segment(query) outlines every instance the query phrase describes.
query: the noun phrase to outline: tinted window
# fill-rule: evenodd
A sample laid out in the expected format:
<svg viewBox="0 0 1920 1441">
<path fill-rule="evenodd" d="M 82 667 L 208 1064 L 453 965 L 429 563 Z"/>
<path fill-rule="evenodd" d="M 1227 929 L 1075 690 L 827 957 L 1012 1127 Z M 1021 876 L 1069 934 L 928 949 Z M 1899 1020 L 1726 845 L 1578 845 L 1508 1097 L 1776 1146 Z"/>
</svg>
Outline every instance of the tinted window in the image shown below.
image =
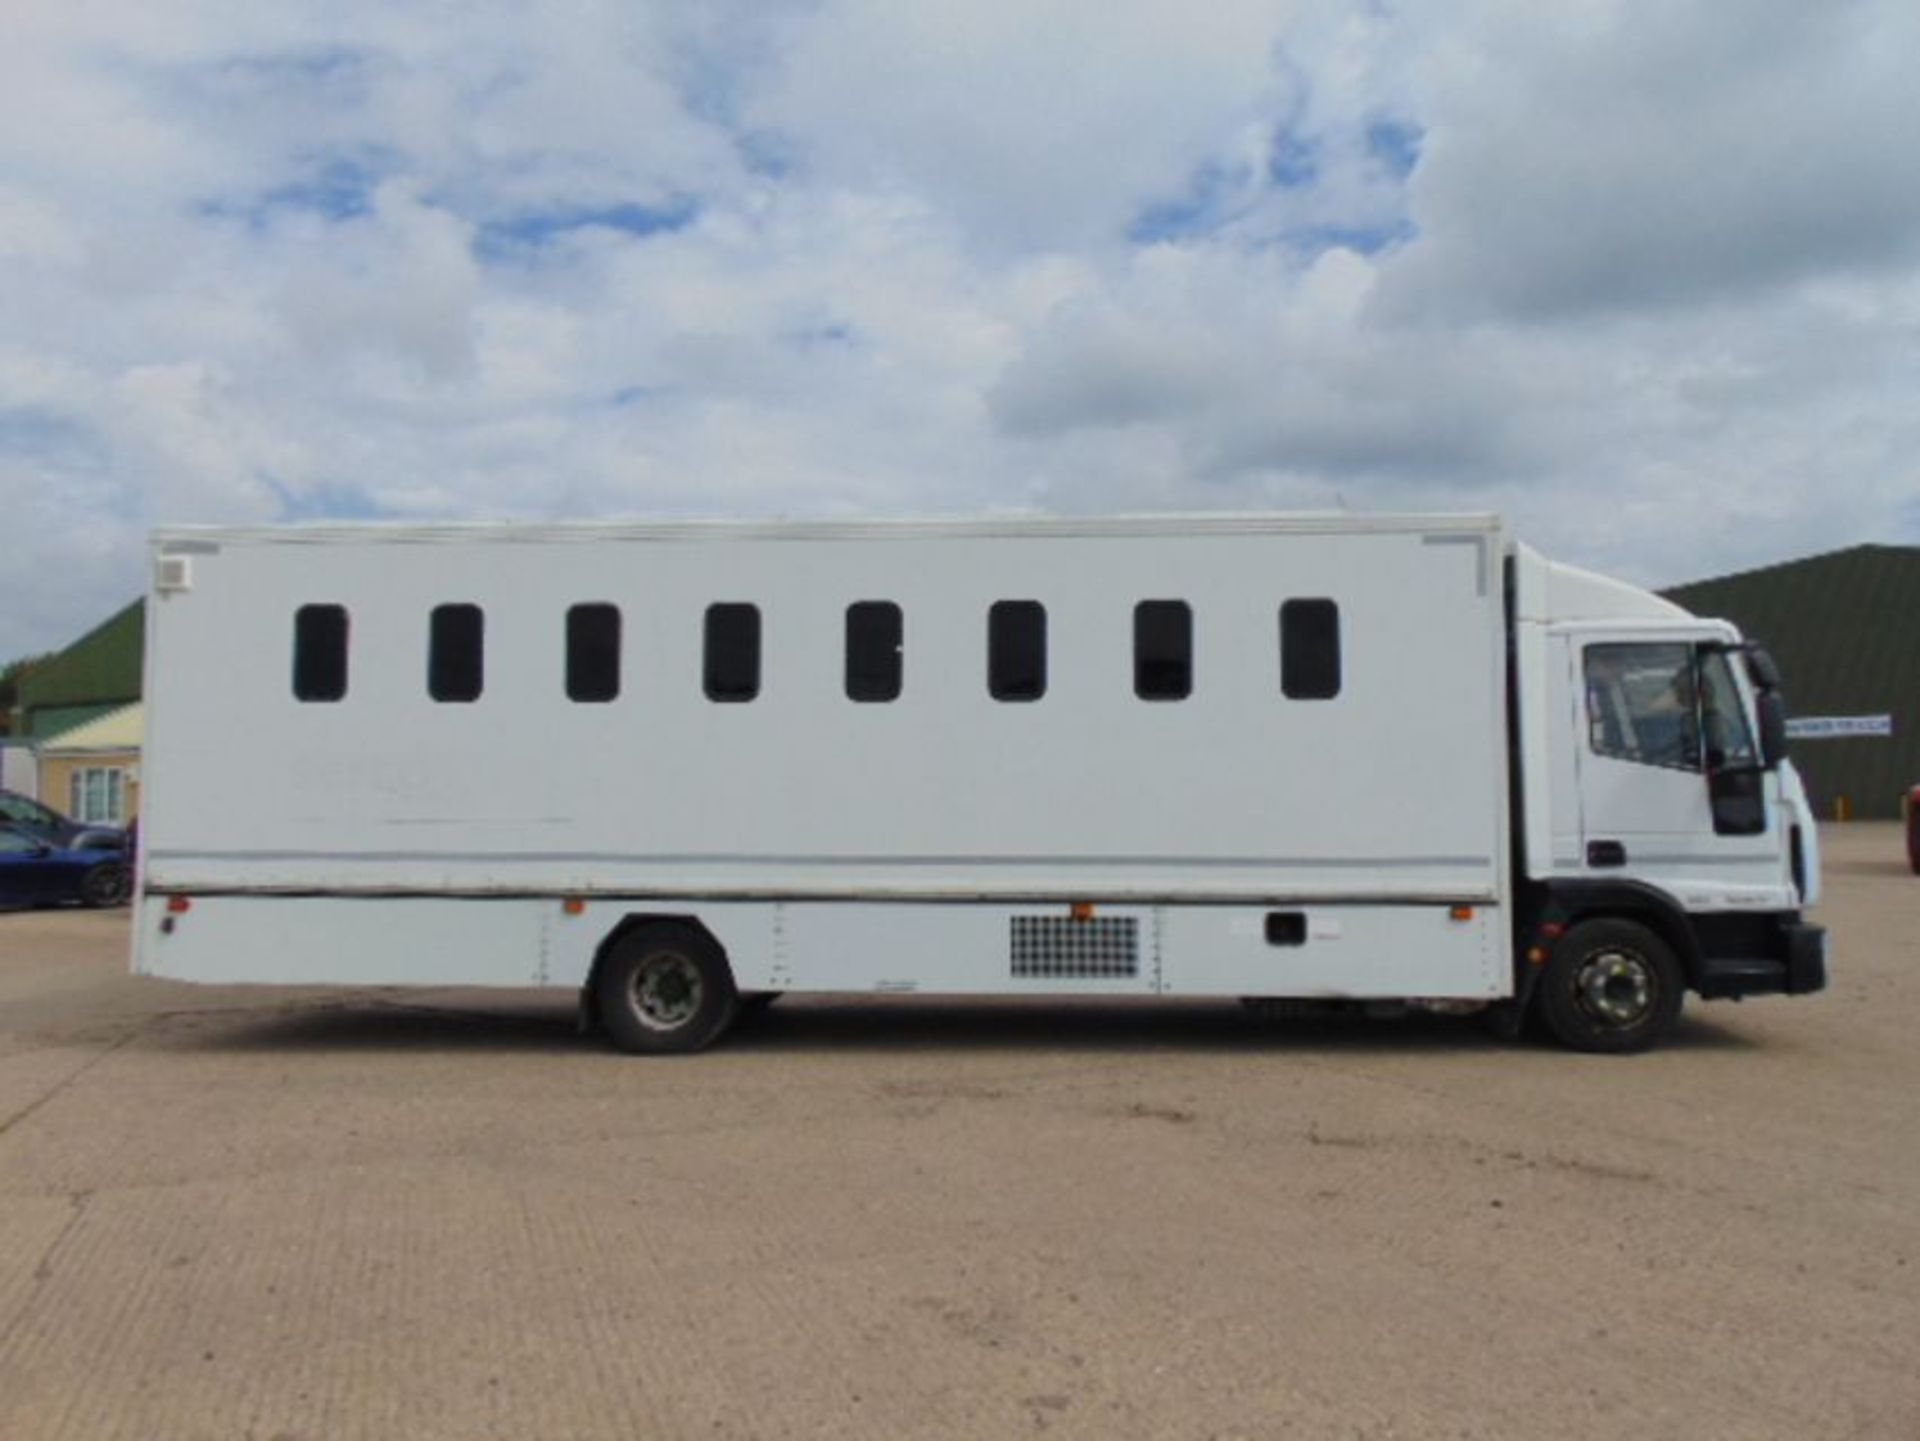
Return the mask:
<svg viewBox="0 0 1920 1441">
<path fill-rule="evenodd" d="M 0 817 L 31 826 L 59 828 L 63 823 L 63 818 L 50 808 L 17 793 L 0 793 Z"/>
<path fill-rule="evenodd" d="M 297 609 L 294 619 L 293 666 L 292 684 L 295 697 L 302 702 L 336 702 L 343 698 L 347 689 L 348 615 L 344 607 L 332 604 L 308 604 Z"/>
<path fill-rule="evenodd" d="M 989 612 L 989 691 L 994 698 L 1004 701 L 1034 701 L 1045 695 L 1047 683 L 1046 611 L 1039 602 L 1030 600 L 1005 600 L 994 603 Z"/>
<path fill-rule="evenodd" d="M 849 699 L 866 702 L 886 702 L 895 700 L 902 690 L 902 664 L 903 618 L 899 605 L 883 601 L 864 601 L 850 605 L 846 610 L 845 689 Z"/>
<path fill-rule="evenodd" d="M 572 606 L 566 614 L 566 693 L 573 702 L 608 703 L 619 696 L 621 679 L 621 614 L 616 606 L 606 603 L 585 603 Z"/>
<path fill-rule="evenodd" d="M 1186 698 L 1192 691 L 1192 624 L 1190 607 L 1181 600 L 1141 601 L 1134 610 L 1134 688 L 1138 697 L 1151 700 L 1174 700 Z"/>
<path fill-rule="evenodd" d="M 1330 599 L 1293 599 L 1282 604 L 1279 617 L 1281 682 L 1282 693 L 1292 699 L 1328 699 L 1338 695 L 1343 681 L 1338 605 Z"/>
<path fill-rule="evenodd" d="M 471 604 L 443 604 L 432 610 L 430 622 L 428 686 L 430 697 L 439 702 L 472 702 L 481 695 L 484 680 L 483 663 L 484 620 L 481 608 Z"/>
<path fill-rule="evenodd" d="M 746 702 L 755 699 L 760 689 L 761 649 L 761 617 L 757 606 L 745 603 L 718 603 L 708 606 L 705 619 L 704 688 L 709 699 L 718 702 Z"/>
<path fill-rule="evenodd" d="M 1649 765 L 1690 770 L 1700 769 L 1702 748 L 1690 646 L 1684 644 L 1652 643 L 1648 644 L 1603 644 L 1586 647 L 1584 666 L 1590 745 L 1595 754 Z"/>
</svg>

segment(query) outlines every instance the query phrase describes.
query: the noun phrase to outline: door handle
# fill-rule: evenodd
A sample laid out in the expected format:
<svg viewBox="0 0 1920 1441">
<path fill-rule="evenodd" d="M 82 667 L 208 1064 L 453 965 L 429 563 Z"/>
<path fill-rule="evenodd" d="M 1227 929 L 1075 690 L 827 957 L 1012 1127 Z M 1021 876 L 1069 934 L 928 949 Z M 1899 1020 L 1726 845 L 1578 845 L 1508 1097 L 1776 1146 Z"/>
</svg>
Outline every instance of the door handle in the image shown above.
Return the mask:
<svg viewBox="0 0 1920 1441">
<path fill-rule="evenodd" d="M 1616 840 L 1595 840 L 1588 843 L 1586 854 L 1588 866 L 1595 868 L 1623 867 L 1627 862 L 1627 853 L 1624 844 Z"/>
</svg>

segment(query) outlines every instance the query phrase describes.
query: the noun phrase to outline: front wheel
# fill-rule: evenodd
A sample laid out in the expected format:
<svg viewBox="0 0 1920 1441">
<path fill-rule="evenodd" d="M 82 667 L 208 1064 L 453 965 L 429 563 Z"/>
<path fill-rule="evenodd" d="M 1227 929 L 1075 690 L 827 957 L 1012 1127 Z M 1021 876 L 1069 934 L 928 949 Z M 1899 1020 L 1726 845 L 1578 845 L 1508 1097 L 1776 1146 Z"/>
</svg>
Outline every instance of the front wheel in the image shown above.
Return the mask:
<svg viewBox="0 0 1920 1441">
<path fill-rule="evenodd" d="M 739 999 L 723 952 L 703 930 L 676 922 L 643 926 L 621 938 L 601 966 L 594 988 L 598 1014 L 610 1037 L 620 1049 L 634 1053 L 657 1054 L 694 1052 L 712 1043 L 734 1019 Z"/>
<path fill-rule="evenodd" d="M 1536 996 L 1537 1013 L 1555 1039 L 1571 1048 L 1588 1052 L 1621 1053 L 1645 1050 L 1661 1039 L 1676 1021 L 1684 998 L 1684 977 L 1671 947 L 1648 927 L 1626 919 L 1602 918 L 1577 923 L 1561 938 L 1547 962 Z"/>
</svg>

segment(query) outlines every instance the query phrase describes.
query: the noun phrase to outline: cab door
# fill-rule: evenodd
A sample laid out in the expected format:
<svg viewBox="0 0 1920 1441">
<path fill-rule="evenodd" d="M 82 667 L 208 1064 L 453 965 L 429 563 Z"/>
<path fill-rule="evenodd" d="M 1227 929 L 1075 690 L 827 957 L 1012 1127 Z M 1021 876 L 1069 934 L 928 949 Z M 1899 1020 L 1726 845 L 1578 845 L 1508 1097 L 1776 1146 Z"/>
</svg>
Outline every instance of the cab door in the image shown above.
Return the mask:
<svg viewBox="0 0 1920 1441">
<path fill-rule="evenodd" d="M 1777 778 L 1760 770 L 1744 692 L 1723 654 L 1683 639 L 1588 636 L 1574 649 L 1582 729 L 1577 739 L 1584 873 L 1645 880 L 1698 907 L 1760 908 L 1778 903 L 1783 861 L 1777 816 Z"/>
</svg>

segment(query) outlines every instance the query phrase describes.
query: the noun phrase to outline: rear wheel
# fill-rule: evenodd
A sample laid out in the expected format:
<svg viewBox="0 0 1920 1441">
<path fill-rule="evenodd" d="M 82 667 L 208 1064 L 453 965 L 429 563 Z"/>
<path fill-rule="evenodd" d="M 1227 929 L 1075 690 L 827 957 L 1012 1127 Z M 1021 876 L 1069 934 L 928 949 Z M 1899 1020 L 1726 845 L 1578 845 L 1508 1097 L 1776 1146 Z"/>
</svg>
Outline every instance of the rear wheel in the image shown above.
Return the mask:
<svg viewBox="0 0 1920 1441">
<path fill-rule="evenodd" d="M 739 1001 L 725 956 L 705 932 L 679 922 L 646 925 L 623 936 L 601 965 L 594 988 L 599 1019 L 616 1045 L 629 1052 L 655 1054 L 693 1052 L 710 1045 L 733 1021 Z"/>
<path fill-rule="evenodd" d="M 97 909 L 124 905 L 129 898 L 131 887 L 131 875 L 129 867 L 123 862 L 116 860 L 99 864 L 86 872 L 81 879 L 79 894 L 84 904 Z"/>
<path fill-rule="evenodd" d="M 1684 977 L 1671 947 L 1648 927 L 1625 919 L 1601 918 L 1581 922 L 1565 932 L 1548 961 L 1535 996 L 1539 1016 L 1555 1039 L 1571 1048 L 1590 1052 L 1623 1053 L 1648 1049 L 1665 1035 L 1678 1016 L 1684 997 Z"/>
</svg>

